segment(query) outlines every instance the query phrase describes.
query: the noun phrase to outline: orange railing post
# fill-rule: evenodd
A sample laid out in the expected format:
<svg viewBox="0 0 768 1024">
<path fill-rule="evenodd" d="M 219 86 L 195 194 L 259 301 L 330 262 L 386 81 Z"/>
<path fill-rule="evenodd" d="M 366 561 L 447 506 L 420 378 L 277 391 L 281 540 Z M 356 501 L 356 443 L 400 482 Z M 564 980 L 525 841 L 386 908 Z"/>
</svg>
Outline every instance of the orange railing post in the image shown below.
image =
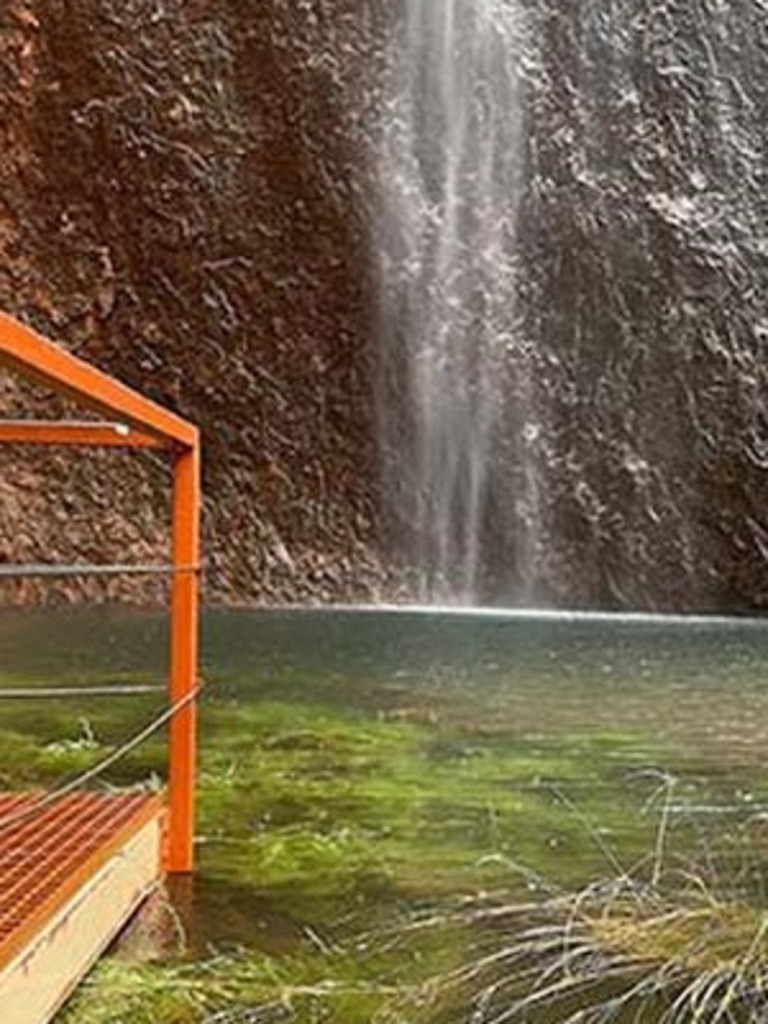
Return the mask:
<svg viewBox="0 0 768 1024">
<path fill-rule="evenodd" d="M 167 870 L 172 873 L 189 873 L 193 867 L 194 802 L 196 759 L 196 704 L 194 695 L 197 685 L 199 572 L 189 566 L 198 566 L 200 554 L 199 524 L 200 514 L 200 458 L 199 443 L 197 439 L 192 447 L 179 452 L 174 456 L 173 478 L 172 561 L 177 570 L 172 584 L 169 695 L 172 703 L 185 702 L 171 719 L 169 742 L 169 805 Z"/>
</svg>

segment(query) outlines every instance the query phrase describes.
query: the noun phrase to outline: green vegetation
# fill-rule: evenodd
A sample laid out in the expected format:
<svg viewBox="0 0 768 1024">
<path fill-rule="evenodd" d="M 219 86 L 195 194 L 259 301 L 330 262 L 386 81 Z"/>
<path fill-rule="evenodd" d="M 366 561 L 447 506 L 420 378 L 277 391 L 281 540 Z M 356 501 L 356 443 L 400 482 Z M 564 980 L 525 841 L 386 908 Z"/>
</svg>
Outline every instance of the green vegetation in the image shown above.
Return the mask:
<svg viewBox="0 0 768 1024">
<path fill-rule="evenodd" d="M 411 1006 L 420 1008 L 406 1019 L 419 1022 L 476 1021 L 515 1024 L 592 1024 L 645 1022 L 649 1024 L 763 1024 L 768 1008 L 768 918 L 763 905 L 749 899 L 742 878 L 734 888 L 733 861 L 727 859 L 718 866 L 730 871 L 728 893 L 717 876 L 716 862 L 707 857 L 699 874 L 688 861 L 665 866 L 651 857 L 643 869 L 533 903 L 474 909 L 455 916 L 450 925 L 471 927 L 480 940 L 456 968 L 434 976 L 420 987 L 420 998 L 409 992 Z M 439 933 L 445 931 L 448 921 L 437 916 L 428 926 Z M 398 1016 L 389 1013 L 385 1019 L 393 1024 Z"/>
<path fill-rule="evenodd" d="M 519 1006 L 521 1020 L 564 1021 L 584 995 L 595 1009 L 631 990 L 659 997 L 684 991 L 684 980 L 701 968 L 714 979 L 733 975 L 744 948 L 763 951 L 763 930 L 756 895 L 735 894 L 722 904 L 714 882 L 665 885 L 661 867 L 679 854 L 687 865 L 702 836 L 672 805 L 712 798 L 716 782 L 705 788 L 689 758 L 682 781 L 671 790 L 657 766 L 674 766 L 673 752 L 649 737 L 597 728 L 576 734 L 535 735 L 401 703 L 372 710 L 337 699 L 312 704 L 287 690 L 282 700 L 208 701 L 204 710 L 199 799 L 199 870 L 196 920 L 189 946 L 147 963 L 117 956 L 102 963 L 60 1017 L 63 1024 L 185 1024 L 293 1020 L 297 1022 L 460 1021 L 482 1008 Z M 130 709 L 55 708 L 43 719 L 23 707 L 6 714 L 0 745 L 0 772 L 5 784 L 45 785 L 92 762 L 152 711 Z M 158 741 L 132 757 L 108 781 L 115 784 L 143 783 L 161 771 L 163 748 Z M 721 833 L 715 853 L 732 858 L 739 842 Z M 545 979 L 540 999 L 529 1001 L 532 978 Z M 678 987 L 650 983 L 657 970 Z M 599 971 L 613 980 L 608 990 L 599 979 Z"/>
</svg>

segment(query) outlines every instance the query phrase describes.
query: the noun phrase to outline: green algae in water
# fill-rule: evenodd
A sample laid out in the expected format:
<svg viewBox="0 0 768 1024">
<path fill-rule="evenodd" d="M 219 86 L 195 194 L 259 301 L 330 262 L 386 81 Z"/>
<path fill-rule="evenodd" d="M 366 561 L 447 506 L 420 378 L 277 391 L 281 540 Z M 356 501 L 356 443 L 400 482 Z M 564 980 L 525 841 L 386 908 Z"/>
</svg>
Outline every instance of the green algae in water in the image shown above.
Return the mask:
<svg viewBox="0 0 768 1024">
<path fill-rule="evenodd" d="M 477 772 L 458 761 L 458 770 L 429 771 L 433 754 L 431 730 L 381 724 L 381 737 L 365 722 L 356 731 L 346 715 L 340 722 L 324 717 L 324 731 L 295 730 L 291 706 L 272 706 L 264 714 L 272 726 L 247 754 L 233 742 L 225 771 L 214 770 L 221 756 L 205 758 L 201 784 L 201 871 L 211 879 L 226 879 L 225 900 L 236 879 L 242 892 L 258 892 L 293 922 L 293 941 L 278 962 L 253 950 L 181 965 L 108 966 L 71 1008 L 71 1022 L 107 1021 L 105 1007 L 118 1007 L 123 1020 L 197 1020 L 225 1010 L 265 1005 L 299 1020 L 367 1021 L 425 978 L 453 968 L 470 955 L 478 935 L 444 928 L 397 946 L 395 956 L 376 955 L 377 947 L 386 947 L 400 920 L 407 931 L 411 908 L 440 904 L 458 892 L 477 896 L 486 890 L 514 892 L 522 877 L 513 856 L 563 879 L 562 855 L 597 861 L 592 838 L 580 815 L 569 815 L 546 788 L 543 773 L 566 789 L 569 778 L 581 787 L 587 765 L 595 772 L 593 745 L 582 741 L 583 762 L 525 749 L 473 756 Z M 603 801 L 603 821 L 613 819 L 613 833 L 627 832 L 648 794 L 646 786 L 629 808 L 626 789 L 613 791 L 613 806 Z M 372 913 L 381 918 L 368 945 L 375 951 L 343 956 L 330 951 L 353 934 L 369 931 Z M 632 844 L 632 860 L 649 849 L 657 824 L 651 815 L 643 837 Z M 486 793 L 489 780 L 509 784 L 490 810 Z M 522 844 L 522 859 L 510 838 L 516 825 L 535 835 Z M 343 936 L 333 927 L 341 916 L 351 921 Z M 230 735 L 236 736 L 231 707 L 226 713 Z M 250 708 L 244 713 L 242 727 L 249 733 Z M 312 934 L 321 934 L 324 949 L 316 949 Z M 346 748 L 350 761 L 345 767 L 340 746 Z M 525 788 L 515 793 L 515 780 Z"/>
<path fill-rule="evenodd" d="M 550 886 L 573 887 L 646 858 L 656 842 L 658 815 L 651 798 L 669 772 L 679 777 L 670 846 L 687 852 L 709 831 L 722 844 L 723 829 L 686 812 L 692 806 L 732 809 L 749 796 L 748 810 L 761 800 L 759 758 L 748 743 L 767 701 L 752 672 L 761 653 L 762 633 L 705 636 L 709 672 L 732 664 L 747 706 L 743 720 L 722 709 L 724 683 L 706 683 L 687 641 L 675 662 L 675 637 L 591 638 L 583 630 L 546 638 L 540 627 L 482 627 L 479 639 L 460 623 L 442 634 L 436 625 L 380 623 L 381 636 L 370 620 L 225 616 L 209 625 L 206 661 L 211 688 L 202 708 L 198 867 L 187 956 L 143 965 L 112 961 L 102 964 L 62 1016 L 64 1024 L 220 1019 L 270 1019 L 369 1021 L 387 1005 L 468 959 L 478 938 L 475 928 L 411 929 L 413 921 L 464 901 L 480 905 L 549 897 Z M 56 706 L 43 714 L 12 707 L 4 718 L 0 768 L 6 782 L 46 784 L 106 750 L 152 710 L 149 702 L 139 706 Z M 155 743 L 120 767 L 111 780 L 121 785 L 144 781 L 162 769 L 162 747 Z M 111 659 L 109 671 L 136 679 L 136 669 Z M 735 750 L 730 733 L 741 729 L 742 746 Z M 84 658 L 73 653 L 80 679 Z M 754 645 L 752 668 L 744 659 Z M 94 640 L 82 625 L 83 643 Z"/>
</svg>

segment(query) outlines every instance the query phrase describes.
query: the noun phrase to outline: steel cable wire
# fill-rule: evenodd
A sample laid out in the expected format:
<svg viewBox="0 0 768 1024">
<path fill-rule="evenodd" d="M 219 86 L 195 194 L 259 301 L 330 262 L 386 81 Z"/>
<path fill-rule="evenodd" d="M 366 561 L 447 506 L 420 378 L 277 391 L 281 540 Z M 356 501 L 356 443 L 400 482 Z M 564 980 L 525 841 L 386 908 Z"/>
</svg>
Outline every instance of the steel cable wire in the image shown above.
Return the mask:
<svg viewBox="0 0 768 1024">
<path fill-rule="evenodd" d="M 10 687 L 0 687 L 0 701 L 7 700 L 14 700 L 43 699 L 50 700 L 63 698 L 126 697 L 144 696 L 162 692 L 167 688 L 157 685 L 131 684 L 109 684 L 100 686 L 70 686 L 66 687 L 52 686 L 26 687 L 22 688 Z"/>
<path fill-rule="evenodd" d="M 40 796 L 32 805 L 27 804 L 23 809 L 0 817 L 0 832 L 21 822 L 28 820 L 87 783 L 93 781 L 114 765 L 126 757 L 150 738 L 179 712 L 195 700 L 204 686 L 199 683 L 193 690 L 166 708 L 139 731 L 89 768 L 64 783 Z"/>
</svg>

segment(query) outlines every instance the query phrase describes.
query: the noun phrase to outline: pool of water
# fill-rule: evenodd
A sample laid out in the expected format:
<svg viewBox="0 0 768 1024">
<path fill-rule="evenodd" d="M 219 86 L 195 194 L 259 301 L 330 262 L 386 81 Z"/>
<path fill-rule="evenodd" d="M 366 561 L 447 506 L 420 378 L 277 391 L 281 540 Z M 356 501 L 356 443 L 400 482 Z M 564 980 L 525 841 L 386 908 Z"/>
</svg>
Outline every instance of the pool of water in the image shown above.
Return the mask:
<svg viewBox="0 0 768 1024">
<path fill-rule="evenodd" d="M 384 930 L 425 910 L 463 900 L 515 899 L 631 869 L 657 849 L 660 819 L 665 820 L 665 856 L 694 856 L 696 850 L 724 850 L 746 831 L 760 832 L 768 798 L 763 769 L 768 729 L 768 627 L 762 621 L 548 615 L 326 610 L 322 611 L 210 611 L 205 615 L 197 857 L 199 868 L 192 888 L 177 895 L 188 936 L 186 957 L 237 947 L 279 957 L 327 949 L 372 926 Z M 166 646 L 166 621 L 158 614 L 97 610 L 0 614 L 0 686 L 146 681 L 161 678 Z M 5 787 L 47 783 L 83 767 L 147 719 L 157 700 L 4 702 L 0 776 Z M 124 785 L 161 776 L 163 748 L 158 739 L 111 773 L 109 782 Z M 740 883 L 763 886 L 760 854 Z"/>
</svg>

